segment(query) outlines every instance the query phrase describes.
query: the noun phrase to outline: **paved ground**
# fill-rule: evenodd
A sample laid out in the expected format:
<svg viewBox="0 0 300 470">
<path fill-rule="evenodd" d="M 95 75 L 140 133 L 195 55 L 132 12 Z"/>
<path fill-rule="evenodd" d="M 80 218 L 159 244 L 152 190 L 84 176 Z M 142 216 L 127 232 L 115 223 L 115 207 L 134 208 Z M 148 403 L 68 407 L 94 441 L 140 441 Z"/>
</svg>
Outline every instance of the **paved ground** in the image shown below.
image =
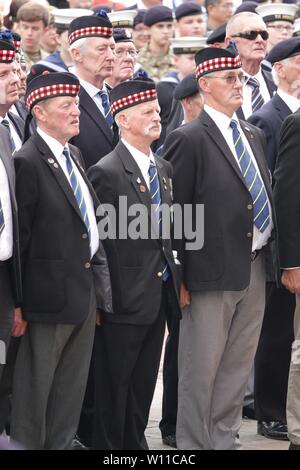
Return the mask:
<svg viewBox="0 0 300 470">
<path fill-rule="evenodd" d="M 240 439 L 244 449 L 249 450 L 285 450 L 289 447 L 289 442 L 273 440 L 265 438 L 256 434 L 256 426 L 257 422 L 252 420 L 243 420 L 243 422 L 240 433 Z M 159 430 L 159 423 L 161 416 L 162 379 L 162 372 L 160 369 L 155 394 L 153 401 L 148 425 L 146 434 L 150 450 L 166 450 L 170 451 L 171 448 L 162 444 L 160 431 Z"/>
</svg>

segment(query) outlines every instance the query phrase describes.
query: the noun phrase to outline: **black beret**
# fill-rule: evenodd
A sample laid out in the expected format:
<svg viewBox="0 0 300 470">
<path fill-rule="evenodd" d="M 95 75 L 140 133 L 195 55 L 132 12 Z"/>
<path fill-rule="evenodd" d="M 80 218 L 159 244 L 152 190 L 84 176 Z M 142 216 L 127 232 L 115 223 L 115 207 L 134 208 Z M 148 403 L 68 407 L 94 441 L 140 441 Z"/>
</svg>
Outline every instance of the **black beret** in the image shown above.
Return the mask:
<svg viewBox="0 0 300 470">
<path fill-rule="evenodd" d="M 234 15 L 243 12 L 249 12 L 258 13 L 255 11 L 258 6 L 258 3 L 254 1 L 248 0 L 246 1 L 245 1 L 237 7 L 237 8 L 234 13 Z"/>
<path fill-rule="evenodd" d="M 123 42 L 133 42 L 132 36 L 128 31 L 127 29 L 118 27 L 114 27 L 113 30 L 113 36 L 116 43 Z"/>
<path fill-rule="evenodd" d="M 151 26 L 159 22 L 168 21 L 173 21 L 173 14 L 171 9 L 165 6 L 159 5 L 151 8 L 147 10 L 144 19 L 144 24 L 147 26 Z"/>
<path fill-rule="evenodd" d="M 300 37 L 293 37 L 286 40 L 281 41 L 272 48 L 267 56 L 267 60 L 273 65 L 275 63 L 290 57 L 295 56 L 300 54 Z"/>
<path fill-rule="evenodd" d="M 110 94 L 111 110 L 114 115 L 123 110 L 137 105 L 145 102 L 150 101 L 157 99 L 157 94 L 155 85 L 154 81 L 148 78 L 143 78 L 139 76 L 137 78 L 123 82 L 111 90 Z"/>
<path fill-rule="evenodd" d="M 27 85 L 31 82 L 31 80 L 44 73 L 45 72 L 55 72 L 55 69 L 53 69 L 49 66 L 37 63 L 37 64 L 32 65 L 29 73 L 28 74 L 26 79 Z"/>
<path fill-rule="evenodd" d="M 224 23 L 221 25 L 212 32 L 208 37 L 206 43 L 208 45 L 214 44 L 218 42 L 223 42 L 225 41 L 226 33 L 226 27 L 227 23 Z"/>
<path fill-rule="evenodd" d="M 0 39 L 0 63 L 12 63 L 15 57 L 15 47 L 12 41 Z"/>
<path fill-rule="evenodd" d="M 113 32 L 112 25 L 105 11 L 101 10 L 97 15 L 79 17 L 75 19 L 70 23 L 68 35 L 69 35 L 69 45 L 73 44 L 77 40 L 82 38 L 93 37 L 99 37 L 110 38 Z"/>
<path fill-rule="evenodd" d="M 182 17 L 195 15 L 199 14 L 203 14 L 204 12 L 199 4 L 191 2 L 186 2 L 188 3 L 183 3 L 178 6 L 175 10 L 175 17 L 178 21 Z"/>
<path fill-rule="evenodd" d="M 196 68 L 195 72 L 197 79 L 209 73 L 217 71 L 236 69 L 242 66 L 241 62 L 240 57 L 236 48 L 231 45 L 229 45 L 226 49 L 222 48 L 208 47 L 201 50 L 195 55 Z"/>
<path fill-rule="evenodd" d="M 133 25 L 133 29 L 137 24 L 144 23 L 144 18 L 147 10 L 145 9 L 139 9 L 137 12 L 136 16 L 134 18 Z"/>
<path fill-rule="evenodd" d="M 20 49 L 21 40 L 21 36 L 19 34 L 12 31 L 8 29 L 7 29 L 3 31 L 0 31 L 0 39 L 2 40 L 11 42 L 14 45 L 16 54 L 17 53 L 19 53 Z"/>
<path fill-rule="evenodd" d="M 181 100 L 187 97 L 192 96 L 199 92 L 198 82 L 194 73 L 192 73 L 183 78 L 183 80 L 175 87 L 174 94 L 175 99 L 180 100 Z"/>
<path fill-rule="evenodd" d="M 80 83 L 78 79 L 75 75 L 68 72 L 44 72 L 37 76 L 30 81 L 27 88 L 25 96 L 25 100 L 27 108 L 30 111 L 38 102 L 52 98 L 64 96 L 77 96 L 80 88 Z"/>
</svg>

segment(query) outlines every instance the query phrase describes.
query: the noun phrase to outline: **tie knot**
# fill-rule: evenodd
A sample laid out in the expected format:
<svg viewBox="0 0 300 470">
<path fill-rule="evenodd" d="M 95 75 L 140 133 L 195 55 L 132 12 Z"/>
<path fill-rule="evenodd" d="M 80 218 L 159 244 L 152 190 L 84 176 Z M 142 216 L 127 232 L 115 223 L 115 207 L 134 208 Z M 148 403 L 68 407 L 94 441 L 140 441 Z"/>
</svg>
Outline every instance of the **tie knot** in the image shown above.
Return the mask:
<svg viewBox="0 0 300 470">
<path fill-rule="evenodd" d="M 156 170 L 156 166 L 154 162 L 150 160 L 149 168 L 148 172 L 149 174 L 155 172 Z"/>
<path fill-rule="evenodd" d="M 67 160 L 70 158 L 69 149 L 66 147 L 64 147 L 63 154 Z"/>
<path fill-rule="evenodd" d="M 102 101 L 103 105 L 104 106 L 108 106 L 109 101 L 107 92 L 103 90 L 99 91 L 98 93 Z"/>
<path fill-rule="evenodd" d="M 253 88 L 259 88 L 260 85 L 258 80 L 257 79 L 253 77 L 249 77 L 248 81 L 247 82 L 248 86 L 249 85 Z"/>
<path fill-rule="evenodd" d="M 237 130 L 238 128 L 238 124 L 236 120 L 232 119 L 230 123 L 230 127 L 234 130 Z"/>
<path fill-rule="evenodd" d="M 7 119 L 3 119 L 1 123 L 3 126 L 9 129 L 9 123 Z"/>
</svg>

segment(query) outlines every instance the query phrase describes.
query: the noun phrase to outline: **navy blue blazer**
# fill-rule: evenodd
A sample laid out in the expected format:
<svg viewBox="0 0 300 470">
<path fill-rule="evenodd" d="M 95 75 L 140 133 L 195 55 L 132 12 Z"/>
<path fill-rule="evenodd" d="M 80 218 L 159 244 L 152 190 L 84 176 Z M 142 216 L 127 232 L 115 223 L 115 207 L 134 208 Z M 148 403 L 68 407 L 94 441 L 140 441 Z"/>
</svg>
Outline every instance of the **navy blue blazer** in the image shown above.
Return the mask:
<svg viewBox="0 0 300 470">
<path fill-rule="evenodd" d="M 275 168 L 277 157 L 279 144 L 280 132 L 281 127 L 284 120 L 292 112 L 283 100 L 276 93 L 271 100 L 264 105 L 256 112 L 248 118 L 248 122 L 263 130 L 267 141 L 267 160 L 269 168 L 272 174 Z"/>
<path fill-rule="evenodd" d="M 102 157 L 110 153 L 114 147 L 113 133 L 106 122 L 103 115 L 93 100 L 88 94 L 82 86 L 79 93 L 80 104 L 79 107 L 81 112 L 80 119 L 80 133 L 71 140 L 71 143 L 79 148 L 85 163 L 87 169 L 98 162 Z"/>
</svg>

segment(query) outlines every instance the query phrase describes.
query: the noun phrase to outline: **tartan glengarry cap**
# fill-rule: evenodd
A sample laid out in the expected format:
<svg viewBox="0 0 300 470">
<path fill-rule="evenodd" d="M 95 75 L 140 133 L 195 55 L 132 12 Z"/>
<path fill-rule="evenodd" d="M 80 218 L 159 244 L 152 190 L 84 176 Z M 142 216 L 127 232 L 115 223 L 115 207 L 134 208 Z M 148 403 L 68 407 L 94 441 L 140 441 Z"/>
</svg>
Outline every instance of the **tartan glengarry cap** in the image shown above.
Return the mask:
<svg viewBox="0 0 300 470">
<path fill-rule="evenodd" d="M 204 14 L 204 11 L 200 5 L 196 3 L 192 2 L 188 2 L 184 3 L 181 3 L 175 10 L 175 16 L 176 20 L 178 20 L 186 16 L 190 16 L 195 15 Z"/>
<path fill-rule="evenodd" d="M 157 23 L 162 22 L 172 22 L 173 20 L 173 14 L 171 9 L 165 6 L 161 5 L 157 5 L 157 6 L 152 7 L 146 11 L 144 18 L 144 24 L 147 26 L 151 26 Z"/>
<path fill-rule="evenodd" d="M 45 72 L 31 80 L 28 85 L 25 97 L 25 101 L 28 111 L 31 111 L 32 109 L 38 102 L 52 98 L 64 96 L 69 96 L 74 97 L 78 95 L 80 88 L 80 82 L 76 76 L 68 72 Z"/>
<path fill-rule="evenodd" d="M 0 39 L 0 63 L 12 63 L 15 57 L 15 47 L 11 41 L 7 40 Z"/>
<path fill-rule="evenodd" d="M 12 43 L 13 44 L 15 48 L 15 52 L 18 53 L 20 52 L 21 41 L 21 37 L 19 34 L 12 31 L 10 29 L 6 29 L 6 30 L 0 32 L 0 40 L 8 41 Z"/>
<path fill-rule="evenodd" d="M 70 23 L 69 30 L 69 45 L 72 45 L 76 40 L 84 38 L 93 37 L 99 37 L 110 38 L 113 33 L 112 25 L 106 13 L 103 9 L 99 14 L 90 16 L 83 16 L 75 19 Z"/>
<path fill-rule="evenodd" d="M 111 110 L 114 116 L 119 112 L 130 107 L 132 107 L 145 102 L 150 101 L 157 99 L 157 94 L 155 84 L 152 80 L 148 79 L 142 79 L 139 77 L 135 79 L 123 82 L 111 90 L 110 94 Z"/>
<path fill-rule="evenodd" d="M 241 68 L 242 66 L 241 60 L 237 50 L 233 46 L 228 46 L 226 49 L 222 48 L 208 47 L 201 50 L 197 53 L 195 57 L 196 67 L 195 74 L 198 79 L 203 76 L 211 72 Z"/>
<path fill-rule="evenodd" d="M 266 59 L 273 65 L 275 63 L 283 60 L 300 54 L 300 37 L 294 37 L 281 41 L 272 48 L 268 54 Z"/>
</svg>

